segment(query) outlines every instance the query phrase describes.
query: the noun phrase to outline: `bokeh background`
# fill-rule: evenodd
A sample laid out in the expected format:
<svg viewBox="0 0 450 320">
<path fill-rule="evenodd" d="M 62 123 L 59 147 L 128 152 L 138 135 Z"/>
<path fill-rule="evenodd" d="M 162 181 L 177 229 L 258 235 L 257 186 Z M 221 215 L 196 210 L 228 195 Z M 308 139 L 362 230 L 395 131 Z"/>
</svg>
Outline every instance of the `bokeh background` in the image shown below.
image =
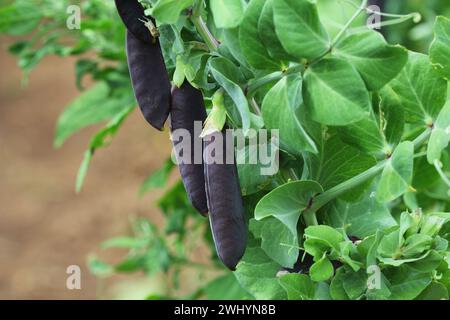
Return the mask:
<svg viewBox="0 0 450 320">
<path fill-rule="evenodd" d="M 130 219 L 137 217 L 150 217 L 156 224 L 162 218 L 154 203 L 163 191 L 154 190 L 143 197 L 138 197 L 139 186 L 150 172 L 160 166 L 170 153 L 169 134 L 156 132 L 147 126 L 138 112 L 133 113 L 123 126 L 111 145 L 98 153 L 92 163 L 82 193 L 75 194 L 75 177 L 85 149 L 91 137 L 101 126 L 96 126 L 83 130 L 57 150 L 53 146 L 55 125 L 60 113 L 79 93 L 75 85 L 74 58 L 47 57 L 31 74 L 27 85 L 22 84 L 22 73 L 15 58 L 8 53 L 7 48 L 18 38 L 0 36 L 0 255 L 0 299 L 78 299 L 143 297 L 150 292 L 152 287 L 160 285 L 155 277 L 149 280 L 140 274 L 99 280 L 92 276 L 86 268 L 86 260 L 90 253 L 95 253 L 113 262 L 123 256 L 121 250 L 99 251 L 99 243 L 108 238 L 129 233 Z M 70 265 L 79 265 L 82 269 L 82 290 L 68 290 L 66 286 L 66 268 Z M 132 285 L 134 290 L 127 290 Z"/>
</svg>

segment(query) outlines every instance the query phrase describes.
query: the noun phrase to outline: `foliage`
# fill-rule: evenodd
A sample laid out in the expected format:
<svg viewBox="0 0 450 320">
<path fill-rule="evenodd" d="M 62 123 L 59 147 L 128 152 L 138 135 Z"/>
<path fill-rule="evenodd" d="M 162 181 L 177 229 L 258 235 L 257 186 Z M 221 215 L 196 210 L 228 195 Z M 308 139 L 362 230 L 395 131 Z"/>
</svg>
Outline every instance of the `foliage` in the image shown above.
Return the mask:
<svg viewBox="0 0 450 320">
<path fill-rule="evenodd" d="M 448 299 L 450 287 L 450 236 L 449 121 L 450 19 L 438 16 L 433 29 L 428 25 L 435 12 L 446 14 L 450 9 L 443 1 L 417 2 L 387 6 L 396 14 L 391 24 L 409 21 L 418 15 L 399 15 L 407 10 L 425 12 L 425 23 L 417 25 L 427 33 L 421 40 L 434 38 L 430 48 L 400 36 L 405 34 L 402 24 L 385 29 L 389 44 L 382 35 L 364 26 L 364 8 L 359 1 L 259 0 L 197 1 L 141 0 L 148 13 L 157 19 L 167 68 L 176 84 L 185 78 L 202 91 L 207 102 L 221 91 L 228 126 L 247 130 L 255 126 L 280 129 L 281 168 L 276 175 L 262 179 L 254 177 L 255 167 L 241 164 L 239 171 L 249 222 L 250 241 L 245 255 L 233 275 L 226 273 L 216 261 L 210 235 L 192 209 L 180 183 L 174 183 L 158 203 L 166 218 L 165 235 L 148 221 L 138 220 L 134 225 L 135 236 L 108 240 L 103 246 L 130 249 L 122 263 L 112 266 L 93 258 L 89 261 L 92 271 L 99 276 L 141 270 L 149 274 L 160 272 L 179 274 L 181 269 L 197 265 L 189 260 L 191 240 L 206 243 L 211 250 L 212 262 L 206 267 L 221 270 L 222 276 L 200 288 L 190 298 L 323 299 Z M 76 66 L 77 83 L 82 90 L 82 79 L 89 74 L 96 82 L 63 112 L 57 126 L 55 145 L 59 146 L 75 132 L 89 125 L 106 120 L 111 121 L 91 141 L 76 184 L 80 188 L 95 149 L 105 146 L 132 110 L 134 103 L 124 56 L 124 30 L 114 10 L 112 1 L 94 0 L 80 2 L 83 14 L 81 30 L 70 31 L 65 28 L 67 1 L 35 0 L 17 0 L 0 7 L 0 31 L 16 35 L 31 34 L 26 40 L 15 43 L 9 50 L 18 57 L 20 65 L 27 74 L 48 54 L 79 56 Z M 168 164 L 144 182 L 142 192 L 165 185 L 173 166 Z M 394 44 L 398 42 L 416 49 L 427 48 L 422 54 Z M 95 52 L 95 58 L 84 58 L 86 52 Z"/>
</svg>

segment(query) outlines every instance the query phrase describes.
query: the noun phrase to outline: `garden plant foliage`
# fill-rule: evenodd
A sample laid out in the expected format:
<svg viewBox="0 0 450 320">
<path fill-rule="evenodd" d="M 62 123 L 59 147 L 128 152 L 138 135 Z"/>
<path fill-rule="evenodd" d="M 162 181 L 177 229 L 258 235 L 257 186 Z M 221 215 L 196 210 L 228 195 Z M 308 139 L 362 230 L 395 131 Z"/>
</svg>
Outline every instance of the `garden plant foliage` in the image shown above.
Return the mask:
<svg viewBox="0 0 450 320">
<path fill-rule="evenodd" d="M 103 244 L 104 248 L 116 247 L 129 249 L 127 256 L 118 265 L 110 265 L 91 257 L 89 263 L 92 271 L 99 276 L 142 270 L 149 274 L 164 272 L 177 286 L 179 271 L 196 265 L 189 255 L 193 245 L 206 244 L 212 257 L 207 267 L 223 271 L 221 276 L 202 286 L 188 298 L 285 299 L 448 299 L 450 287 L 450 165 L 450 101 L 448 86 L 450 75 L 450 19 L 440 15 L 434 20 L 433 40 L 427 52 L 415 52 L 403 46 L 389 43 L 382 34 L 365 26 L 367 1 L 251 0 L 140 0 L 148 15 L 156 19 L 166 66 L 174 83 L 182 83 L 185 79 L 202 91 L 209 111 L 220 113 L 209 115 L 223 126 L 223 110 L 214 109 L 211 102 L 218 91 L 223 93 L 227 125 L 232 128 L 257 128 L 280 129 L 280 171 L 272 176 L 261 176 L 259 168 L 246 164 L 238 166 L 249 228 L 249 242 L 245 255 L 234 273 L 223 270 L 215 256 L 210 233 L 189 203 L 181 182 L 170 186 L 158 204 L 166 218 L 166 227 L 162 231 L 143 218 L 133 224 L 134 236 L 111 239 Z M 15 35 L 30 35 L 9 48 L 27 75 L 46 55 L 77 56 L 76 82 L 82 93 L 61 115 L 57 124 L 54 144 L 57 148 L 80 129 L 106 120 L 106 125 L 92 139 L 85 153 L 76 184 L 80 191 L 95 150 L 106 146 L 136 106 L 129 78 L 124 48 L 125 32 L 111 0 L 78 1 L 82 15 L 80 30 L 66 29 L 67 9 L 73 2 L 64 0 L 15 0 L 0 6 L 0 32 Z M 140 192 L 165 187 L 174 166 L 170 160 L 143 182 Z M 83 78 L 89 74 L 96 83 L 88 89 L 83 87 Z M 395 18 L 400 23 L 418 16 L 409 14 Z M 148 298 L 171 298 L 163 295 Z"/>
</svg>

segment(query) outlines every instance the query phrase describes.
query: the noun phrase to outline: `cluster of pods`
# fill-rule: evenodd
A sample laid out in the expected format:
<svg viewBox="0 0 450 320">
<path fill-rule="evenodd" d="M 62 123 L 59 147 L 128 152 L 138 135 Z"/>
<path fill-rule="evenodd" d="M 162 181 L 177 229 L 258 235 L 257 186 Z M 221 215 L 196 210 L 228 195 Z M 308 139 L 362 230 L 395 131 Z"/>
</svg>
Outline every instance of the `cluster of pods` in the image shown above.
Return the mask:
<svg viewBox="0 0 450 320">
<path fill-rule="evenodd" d="M 199 143 L 206 149 L 209 143 L 214 142 L 214 137 L 206 137 L 202 138 L 194 136 L 194 122 L 199 121 L 204 122 L 207 118 L 202 92 L 192 86 L 189 82 L 185 81 L 181 87 L 172 87 L 165 65 L 158 37 L 158 31 L 153 19 L 145 17 L 143 6 L 136 0 L 114 0 L 119 14 L 126 27 L 126 50 L 130 74 L 136 99 L 145 118 L 150 125 L 159 130 L 163 130 L 165 123 L 170 115 L 170 128 L 172 132 L 179 129 L 188 130 L 193 138 L 192 144 Z M 180 173 L 187 193 L 193 206 L 204 216 L 209 218 L 217 253 L 222 262 L 233 271 L 246 250 L 247 229 L 237 169 L 235 164 L 227 164 L 225 160 L 213 162 L 205 151 L 202 163 L 191 162 L 179 164 Z M 226 133 L 222 132 L 224 151 L 224 158 L 230 145 L 226 141 Z M 175 152 L 178 143 L 174 142 Z"/>
</svg>

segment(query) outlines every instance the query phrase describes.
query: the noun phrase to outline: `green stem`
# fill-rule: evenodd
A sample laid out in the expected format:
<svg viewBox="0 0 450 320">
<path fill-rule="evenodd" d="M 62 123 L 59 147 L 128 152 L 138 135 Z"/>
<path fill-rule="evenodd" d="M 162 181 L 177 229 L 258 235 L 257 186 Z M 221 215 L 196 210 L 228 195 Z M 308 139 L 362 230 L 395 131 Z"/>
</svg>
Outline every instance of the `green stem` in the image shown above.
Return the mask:
<svg viewBox="0 0 450 320">
<path fill-rule="evenodd" d="M 247 96 L 250 98 L 254 97 L 258 89 L 270 83 L 281 80 L 284 77 L 295 73 L 299 73 L 303 71 L 304 69 L 304 65 L 295 65 L 283 71 L 280 71 L 274 72 L 256 80 L 251 82 L 248 87 L 247 90 Z"/>
<path fill-rule="evenodd" d="M 336 198 L 340 196 L 351 189 L 352 189 L 373 178 L 382 172 L 388 160 L 383 160 L 371 168 L 360 174 L 330 189 L 319 195 L 313 200 L 312 204 L 309 208 L 304 211 L 303 215 L 310 215 L 311 212 L 315 213 L 325 205 Z M 431 133 L 431 129 L 429 127 L 413 141 L 414 146 L 416 151 L 422 144 L 426 142 Z"/>
<path fill-rule="evenodd" d="M 314 226 L 319 224 L 317 218 L 316 213 L 315 211 L 307 210 L 303 212 L 303 218 L 306 226 Z"/>
<path fill-rule="evenodd" d="M 212 34 L 203 20 L 201 16 L 201 11 L 203 3 L 203 0 L 197 0 L 197 1 L 194 5 L 192 14 L 191 19 L 195 27 L 205 42 L 211 52 L 216 52 L 219 46 L 219 43 Z"/>
<path fill-rule="evenodd" d="M 386 163 L 386 159 L 373 167 L 362 173 L 334 187 L 317 196 L 308 211 L 316 212 L 329 202 L 333 200 L 346 192 L 351 189 L 358 186 L 367 181 L 373 178 L 379 174 L 384 168 Z"/>
<path fill-rule="evenodd" d="M 442 164 L 440 161 L 436 160 L 434 162 L 434 166 L 439 175 L 444 183 L 450 188 L 450 179 L 445 173 L 442 169 Z"/>
<path fill-rule="evenodd" d="M 338 34 L 334 39 L 331 45 L 331 48 L 335 47 L 344 35 L 351 25 L 367 7 L 368 0 L 363 0 L 360 6 L 354 14 L 347 23 Z"/>
</svg>

